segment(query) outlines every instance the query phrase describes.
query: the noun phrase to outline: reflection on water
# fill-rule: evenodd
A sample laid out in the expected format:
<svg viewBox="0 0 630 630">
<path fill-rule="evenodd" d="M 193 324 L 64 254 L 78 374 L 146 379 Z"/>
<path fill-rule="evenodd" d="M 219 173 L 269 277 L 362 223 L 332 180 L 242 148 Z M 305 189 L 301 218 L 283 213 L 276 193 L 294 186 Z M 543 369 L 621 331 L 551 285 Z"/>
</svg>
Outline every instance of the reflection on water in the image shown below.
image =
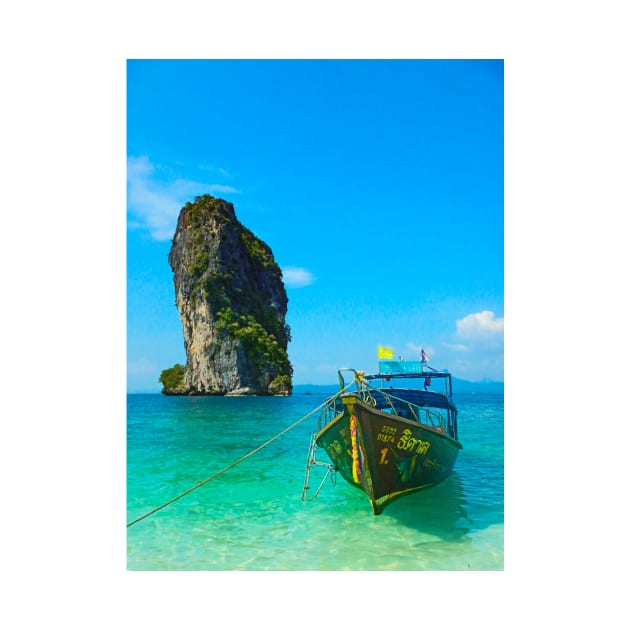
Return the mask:
<svg viewBox="0 0 630 630">
<path fill-rule="evenodd" d="M 407 527 L 427 533 L 448 541 L 456 541 L 467 535 L 473 524 L 466 511 L 466 496 L 463 483 L 458 473 L 454 470 L 445 481 L 438 485 L 403 497 L 391 503 L 386 509 L 387 514 Z"/>
</svg>

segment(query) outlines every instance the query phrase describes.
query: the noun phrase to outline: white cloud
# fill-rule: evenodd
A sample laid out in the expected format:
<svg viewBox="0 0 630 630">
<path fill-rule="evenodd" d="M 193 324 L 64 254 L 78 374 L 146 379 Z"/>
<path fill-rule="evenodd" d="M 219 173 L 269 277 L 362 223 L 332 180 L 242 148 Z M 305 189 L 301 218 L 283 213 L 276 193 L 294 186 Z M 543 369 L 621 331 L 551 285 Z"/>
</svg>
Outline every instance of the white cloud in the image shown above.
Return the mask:
<svg viewBox="0 0 630 630">
<path fill-rule="evenodd" d="M 228 185 L 214 184 L 210 184 L 207 188 L 210 192 L 229 193 L 237 193 L 238 191 L 232 187 Z"/>
<path fill-rule="evenodd" d="M 309 271 L 300 267 L 284 267 L 282 270 L 283 280 L 286 285 L 292 288 L 297 288 L 307 286 L 314 283 L 316 279 L 314 275 Z"/>
<path fill-rule="evenodd" d="M 498 349 L 503 347 L 504 322 L 504 318 L 497 318 L 493 312 L 488 310 L 482 312 L 470 314 L 456 322 L 457 332 L 457 336 L 475 347 L 483 346 L 489 349 Z"/>
<path fill-rule="evenodd" d="M 226 169 L 220 167 L 216 167 L 212 165 L 204 164 L 200 164 L 196 165 L 199 170 L 211 172 L 217 172 L 223 176 L 229 178 L 232 176 Z"/>
<path fill-rule="evenodd" d="M 340 368 L 338 365 L 334 365 L 325 363 L 321 363 L 315 368 L 317 372 L 328 374 L 336 374 Z"/>
<path fill-rule="evenodd" d="M 128 224 L 133 227 L 140 226 L 147 229 L 155 240 L 168 240 L 173 237 L 179 212 L 185 203 L 198 195 L 209 193 L 238 193 L 233 187 L 220 184 L 209 184 L 183 179 L 177 179 L 170 181 L 159 181 L 156 177 L 156 168 L 145 155 L 141 157 L 129 157 L 127 164 L 128 198 L 129 208 L 135 219 Z"/>
<path fill-rule="evenodd" d="M 452 344 L 444 342 L 442 345 L 450 350 L 452 350 L 458 352 L 466 352 L 471 351 L 469 347 L 463 344 Z"/>
</svg>

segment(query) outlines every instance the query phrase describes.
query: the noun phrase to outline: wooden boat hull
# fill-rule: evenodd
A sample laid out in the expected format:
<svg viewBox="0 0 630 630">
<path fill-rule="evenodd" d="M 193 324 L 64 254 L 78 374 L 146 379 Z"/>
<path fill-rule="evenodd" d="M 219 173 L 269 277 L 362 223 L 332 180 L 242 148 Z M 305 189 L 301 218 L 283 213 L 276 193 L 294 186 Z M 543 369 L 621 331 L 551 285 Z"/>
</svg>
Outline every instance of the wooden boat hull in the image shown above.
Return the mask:
<svg viewBox="0 0 630 630">
<path fill-rule="evenodd" d="M 404 495 L 438 484 L 450 475 L 461 447 L 458 441 L 440 430 L 402 417 L 381 411 L 363 402 L 358 396 L 351 394 L 342 396 L 343 411 L 319 432 L 316 437 L 317 444 L 325 449 L 332 462 L 346 481 L 364 492 L 369 498 L 375 514 L 380 514 L 387 504 Z"/>
</svg>

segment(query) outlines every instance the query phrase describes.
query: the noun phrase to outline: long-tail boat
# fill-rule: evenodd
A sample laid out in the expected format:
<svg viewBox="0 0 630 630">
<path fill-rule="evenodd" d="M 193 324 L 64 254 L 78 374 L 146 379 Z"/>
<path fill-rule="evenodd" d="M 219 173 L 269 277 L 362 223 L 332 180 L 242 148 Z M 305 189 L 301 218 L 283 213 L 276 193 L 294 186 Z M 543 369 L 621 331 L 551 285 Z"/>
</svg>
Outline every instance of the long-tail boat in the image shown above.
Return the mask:
<svg viewBox="0 0 630 630">
<path fill-rule="evenodd" d="M 347 368 L 339 370 L 340 393 L 330 398 L 321 416 L 318 431 L 312 439 L 304 492 L 308 489 L 309 464 L 323 464 L 314 460 L 315 446 L 323 447 L 332 462 L 328 469 L 338 471 L 347 482 L 364 492 L 370 500 L 374 514 L 380 514 L 389 503 L 398 498 L 438 484 L 450 475 L 462 444 L 458 441 L 457 410 L 452 400 L 452 382 L 450 372 L 432 369 L 426 362 L 426 355 L 423 350 L 421 361 L 379 360 L 379 371 L 375 374 L 368 374 Z M 346 384 L 343 372 L 352 372 L 355 381 Z M 434 390 L 436 384 L 442 385 L 443 393 Z"/>
</svg>

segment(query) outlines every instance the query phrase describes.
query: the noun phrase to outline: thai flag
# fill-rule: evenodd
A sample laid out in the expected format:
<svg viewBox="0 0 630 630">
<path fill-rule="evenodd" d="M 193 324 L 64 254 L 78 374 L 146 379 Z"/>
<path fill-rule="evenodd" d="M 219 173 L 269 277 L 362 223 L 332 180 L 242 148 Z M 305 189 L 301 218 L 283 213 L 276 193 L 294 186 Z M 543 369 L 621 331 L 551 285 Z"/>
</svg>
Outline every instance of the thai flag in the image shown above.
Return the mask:
<svg viewBox="0 0 630 630">
<path fill-rule="evenodd" d="M 423 348 L 421 350 L 421 361 L 422 363 L 426 363 L 430 358 Z"/>
</svg>

